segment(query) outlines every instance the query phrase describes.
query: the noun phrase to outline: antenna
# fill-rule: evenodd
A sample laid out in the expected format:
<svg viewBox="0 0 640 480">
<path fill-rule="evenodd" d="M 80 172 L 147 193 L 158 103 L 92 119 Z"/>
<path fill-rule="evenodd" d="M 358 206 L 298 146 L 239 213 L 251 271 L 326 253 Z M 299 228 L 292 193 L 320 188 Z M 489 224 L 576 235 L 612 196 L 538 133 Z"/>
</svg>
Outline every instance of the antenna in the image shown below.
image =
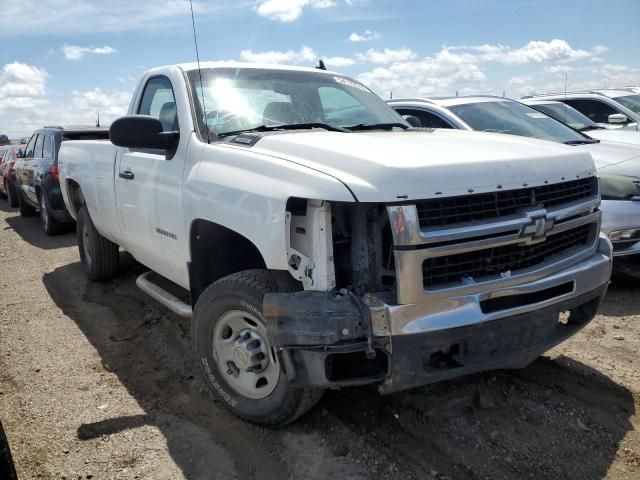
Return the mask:
<svg viewBox="0 0 640 480">
<path fill-rule="evenodd" d="M 100 116 L 99 112 L 99 111 L 95 113 L 97 113 L 96 126 L 96 127 L 100 127 Z"/>
<path fill-rule="evenodd" d="M 201 95 L 202 101 L 202 105 L 204 117 L 204 124 L 207 137 L 207 143 L 210 144 L 209 129 L 206 122 L 207 118 L 206 108 L 205 103 L 205 98 L 203 88 L 202 78 L 200 65 L 199 54 L 197 39 L 193 9 L 192 0 L 189 0 L 191 13 L 193 31 L 197 62 Z"/>
<path fill-rule="evenodd" d="M 568 72 L 565 72 L 565 78 L 564 93 L 565 101 L 566 103 L 567 95 L 567 90 L 568 76 Z M 567 121 L 567 107 L 565 102 L 564 115 L 564 122 L 566 125 Z"/>
<path fill-rule="evenodd" d="M 315 69 L 326 70 L 326 67 L 322 59 L 319 59 L 318 67 L 317 65 Z"/>
</svg>

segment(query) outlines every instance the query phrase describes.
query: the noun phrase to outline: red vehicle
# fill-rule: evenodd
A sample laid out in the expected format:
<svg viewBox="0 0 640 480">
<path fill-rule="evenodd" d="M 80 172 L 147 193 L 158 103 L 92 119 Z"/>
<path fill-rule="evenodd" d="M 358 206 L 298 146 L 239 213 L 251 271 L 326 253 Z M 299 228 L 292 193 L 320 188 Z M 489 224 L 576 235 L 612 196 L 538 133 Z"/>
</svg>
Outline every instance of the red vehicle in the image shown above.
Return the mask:
<svg viewBox="0 0 640 480">
<path fill-rule="evenodd" d="M 0 197 L 4 198 L 8 198 L 11 207 L 18 207 L 18 201 L 15 172 L 14 167 L 16 160 L 22 157 L 24 153 L 26 145 L 9 145 L 4 147 L 0 147 Z"/>
</svg>

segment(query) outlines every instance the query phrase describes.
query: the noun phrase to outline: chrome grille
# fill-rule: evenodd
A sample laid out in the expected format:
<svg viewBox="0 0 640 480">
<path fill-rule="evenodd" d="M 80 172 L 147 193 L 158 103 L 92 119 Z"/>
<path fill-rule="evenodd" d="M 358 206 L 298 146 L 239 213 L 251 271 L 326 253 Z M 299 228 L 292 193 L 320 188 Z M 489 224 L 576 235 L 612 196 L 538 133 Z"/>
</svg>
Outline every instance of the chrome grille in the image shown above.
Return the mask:
<svg viewBox="0 0 640 480">
<path fill-rule="evenodd" d="M 424 289 L 450 283 L 460 283 L 466 278 L 471 278 L 477 281 L 487 277 L 494 276 L 509 271 L 513 272 L 534 266 L 578 247 L 587 245 L 592 238 L 596 225 L 592 224 L 587 224 L 576 228 L 548 236 L 545 241 L 531 245 L 510 244 L 464 253 L 428 258 L 422 264 Z"/>
<path fill-rule="evenodd" d="M 440 227 L 459 223 L 483 220 L 516 214 L 521 208 L 536 206 L 543 208 L 548 208 L 592 197 L 597 194 L 597 181 L 595 177 L 575 180 L 536 187 L 531 187 L 519 189 L 426 200 L 416 202 L 418 217 L 421 228 Z"/>
</svg>

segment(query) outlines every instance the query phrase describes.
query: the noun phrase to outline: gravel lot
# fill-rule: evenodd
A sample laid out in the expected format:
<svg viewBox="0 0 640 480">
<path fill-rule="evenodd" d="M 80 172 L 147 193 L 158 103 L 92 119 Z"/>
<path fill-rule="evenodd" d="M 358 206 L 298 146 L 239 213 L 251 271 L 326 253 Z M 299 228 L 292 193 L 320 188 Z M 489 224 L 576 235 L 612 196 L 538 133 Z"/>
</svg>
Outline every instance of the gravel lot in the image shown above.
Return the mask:
<svg viewBox="0 0 640 480">
<path fill-rule="evenodd" d="M 378 479 L 395 478 L 480 479 L 519 478 L 640 479 L 640 422 L 637 411 L 640 406 L 640 287 L 612 284 L 600 316 L 578 335 L 522 371 L 486 373 L 380 398 L 373 388 L 329 391 L 314 410 L 286 430 L 270 431 L 239 421 L 215 401 L 203 383 L 191 354 L 189 322 L 172 314 L 135 289 L 135 277 L 143 270 L 125 254 L 120 278 L 108 284 L 88 284 L 81 271 L 73 232 L 49 239 L 40 232 L 39 218 L 24 219 L 0 200 L 0 416 L 6 428 L 20 478 L 120 479 L 286 479 Z"/>
</svg>

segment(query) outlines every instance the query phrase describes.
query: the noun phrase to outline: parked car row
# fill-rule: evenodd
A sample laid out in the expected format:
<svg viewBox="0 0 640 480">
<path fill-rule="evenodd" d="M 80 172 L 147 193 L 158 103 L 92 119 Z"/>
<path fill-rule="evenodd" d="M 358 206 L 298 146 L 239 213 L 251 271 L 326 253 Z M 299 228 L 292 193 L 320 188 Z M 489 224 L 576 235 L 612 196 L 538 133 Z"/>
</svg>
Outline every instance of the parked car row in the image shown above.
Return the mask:
<svg viewBox="0 0 640 480">
<path fill-rule="evenodd" d="M 601 181 L 602 209 L 602 230 L 613 243 L 615 257 L 614 268 L 618 273 L 628 276 L 640 277 L 640 179 L 640 132 L 624 129 L 609 130 L 598 125 L 569 105 L 557 100 L 527 98 L 521 102 L 496 96 L 468 96 L 430 99 L 395 99 L 387 102 L 401 114 L 413 117 L 421 126 L 503 133 L 541 139 L 564 144 L 590 153 L 594 161 Z M 629 106 L 634 98 L 632 92 L 627 92 L 630 99 Z M 640 113 L 640 102 L 637 109 Z"/>
<path fill-rule="evenodd" d="M 207 385 L 226 407 L 242 418 L 271 428 L 290 423 L 315 405 L 325 389 L 375 384 L 382 395 L 483 370 L 525 367 L 545 351 L 579 331 L 594 318 L 609 284 L 613 255 L 636 254 L 640 219 L 635 213 L 637 141 L 600 141 L 521 103 L 496 97 L 402 100 L 386 103 L 357 80 L 320 69 L 219 62 L 162 66 L 144 73 L 126 114 L 105 130 L 85 130 L 77 137 L 69 129 L 46 128 L 33 135 L 15 169 L 21 212 L 28 214 L 39 209 L 49 222 L 64 210 L 75 222 L 81 264 L 90 281 L 105 281 L 117 275 L 121 247 L 149 269 L 136 280 L 139 288 L 177 314 L 191 319 L 193 350 Z"/>
<path fill-rule="evenodd" d="M 10 206 L 19 208 L 21 216 L 26 217 L 33 216 L 39 213 L 44 234 L 54 235 L 63 231 L 65 227 L 73 222 L 73 218 L 69 215 L 61 194 L 58 173 L 58 153 L 63 142 L 94 139 L 108 139 L 108 129 L 96 127 L 63 127 L 51 126 L 37 130 L 24 145 L 4 147 L 4 152 L 0 147 L 0 176 L 2 177 L 1 194 L 9 199 Z"/>
</svg>

